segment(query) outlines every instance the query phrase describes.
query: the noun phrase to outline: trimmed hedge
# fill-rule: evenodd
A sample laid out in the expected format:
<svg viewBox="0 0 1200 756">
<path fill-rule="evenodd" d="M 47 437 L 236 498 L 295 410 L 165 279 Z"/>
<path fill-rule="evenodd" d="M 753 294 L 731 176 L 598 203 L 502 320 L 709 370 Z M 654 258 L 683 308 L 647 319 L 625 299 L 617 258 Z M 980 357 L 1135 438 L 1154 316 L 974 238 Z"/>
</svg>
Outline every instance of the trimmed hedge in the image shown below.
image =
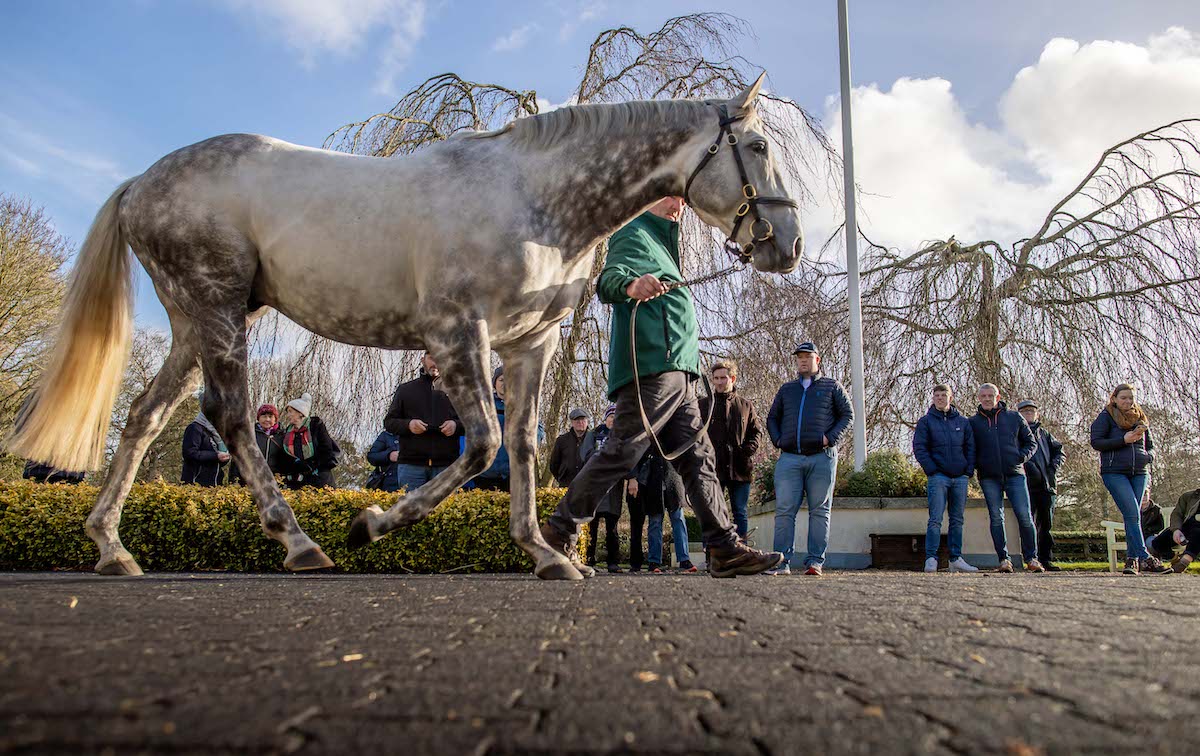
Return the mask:
<svg viewBox="0 0 1200 756">
<path fill-rule="evenodd" d="M 303 529 L 320 544 L 342 573 L 440 572 L 530 572 L 535 565 L 512 541 L 508 533 L 509 498 L 506 493 L 473 491 L 453 493 L 421 524 L 395 531 L 361 550 L 349 551 L 345 545 L 350 522 L 360 510 L 374 503 L 386 509 L 396 501 L 396 495 L 373 491 L 307 489 L 283 492 Z M 246 489 L 239 487 L 200 488 L 160 482 L 136 485 L 125 503 L 120 531 L 123 543 L 145 571 L 204 571 L 281 572 L 285 549 L 262 533 L 256 509 Z M 18 482 L 0 482 L 0 570 L 91 570 L 98 558 L 98 550 L 84 532 L 84 522 L 99 492 L 95 486 Z M 565 492 L 562 488 L 537 491 L 539 522 L 544 522 Z"/>
</svg>

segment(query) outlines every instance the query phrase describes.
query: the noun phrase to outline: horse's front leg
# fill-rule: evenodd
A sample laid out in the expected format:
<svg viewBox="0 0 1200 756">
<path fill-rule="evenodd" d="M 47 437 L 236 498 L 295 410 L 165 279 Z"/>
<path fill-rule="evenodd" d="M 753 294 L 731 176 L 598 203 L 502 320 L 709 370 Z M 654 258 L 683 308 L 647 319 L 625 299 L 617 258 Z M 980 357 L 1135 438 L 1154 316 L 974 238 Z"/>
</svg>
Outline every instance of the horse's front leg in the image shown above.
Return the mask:
<svg viewBox="0 0 1200 756">
<path fill-rule="evenodd" d="M 504 352 L 505 408 L 505 441 L 510 461 L 510 532 L 514 542 L 535 560 L 537 575 L 545 579 L 579 579 L 584 576 L 565 556 L 548 545 L 539 530 L 535 484 L 535 467 L 540 394 L 547 366 L 557 346 L 559 331 L 557 322 L 537 344 L 518 344 Z"/>
<path fill-rule="evenodd" d="M 466 444 L 464 453 L 440 474 L 414 491 L 407 492 L 387 512 L 376 506 L 363 510 L 352 523 L 347 544 L 353 549 L 378 539 L 392 530 L 420 522 L 448 495 L 488 468 L 501 445 L 501 434 L 492 399 L 489 364 L 490 346 L 486 323 L 479 321 L 453 323 L 457 328 L 447 333 L 427 336 L 427 347 L 439 366 L 443 391 L 447 393 L 464 428 Z M 426 432 L 440 432 L 435 427 Z"/>
</svg>

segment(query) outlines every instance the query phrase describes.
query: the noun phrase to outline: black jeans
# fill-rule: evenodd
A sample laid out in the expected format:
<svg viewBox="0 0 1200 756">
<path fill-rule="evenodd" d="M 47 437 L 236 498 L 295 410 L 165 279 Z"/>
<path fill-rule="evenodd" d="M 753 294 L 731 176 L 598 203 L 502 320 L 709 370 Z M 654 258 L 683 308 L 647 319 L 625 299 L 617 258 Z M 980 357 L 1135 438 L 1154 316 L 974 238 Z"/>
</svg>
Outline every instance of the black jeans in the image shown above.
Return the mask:
<svg viewBox="0 0 1200 756">
<path fill-rule="evenodd" d="M 619 516 L 605 513 L 596 515 L 586 526 L 589 532 L 589 536 L 586 549 L 586 564 L 594 565 L 597 546 L 599 523 L 602 519 L 605 524 L 606 562 L 609 566 L 620 565 L 620 548 L 618 530 Z"/>
<path fill-rule="evenodd" d="M 1044 490 L 1030 490 L 1030 497 L 1032 516 L 1036 531 L 1039 561 L 1045 564 L 1053 561 L 1053 552 L 1054 542 L 1051 533 L 1053 522 L 1053 510 L 1056 503 L 1056 495 Z"/>
<path fill-rule="evenodd" d="M 1168 527 L 1150 540 L 1150 551 L 1160 558 L 1167 559 L 1172 558 L 1173 550 L 1176 545 L 1173 539 L 1174 532 L 1173 528 Z M 1188 542 L 1183 552 L 1190 555 L 1194 558 L 1200 558 L 1200 525 L 1193 516 L 1185 521 L 1181 529 Z"/>
<path fill-rule="evenodd" d="M 616 395 L 616 416 L 611 434 L 603 447 L 591 456 L 570 485 L 568 491 L 548 521 L 563 535 L 573 535 L 579 526 L 592 520 L 602 498 L 629 473 L 652 443 L 644 430 L 638 409 L 636 389 L 632 383 L 621 388 Z M 706 433 L 702 433 L 696 443 L 671 463 L 682 477 L 689 502 L 700 521 L 705 541 L 711 549 L 733 546 L 737 538 L 725 498 L 716 474 L 714 449 Z M 670 454 L 690 442 L 703 426 L 695 391 L 695 378 L 678 370 L 641 378 L 642 398 L 647 416 L 665 451 Z"/>
<path fill-rule="evenodd" d="M 638 496 L 629 496 L 626 500 L 629 509 L 630 531 L 630 567 L 636 571 L 643 566 L 645 559 L 645 554 L 643 546 L 643 537 L 646 515 Z"/>
</svg>

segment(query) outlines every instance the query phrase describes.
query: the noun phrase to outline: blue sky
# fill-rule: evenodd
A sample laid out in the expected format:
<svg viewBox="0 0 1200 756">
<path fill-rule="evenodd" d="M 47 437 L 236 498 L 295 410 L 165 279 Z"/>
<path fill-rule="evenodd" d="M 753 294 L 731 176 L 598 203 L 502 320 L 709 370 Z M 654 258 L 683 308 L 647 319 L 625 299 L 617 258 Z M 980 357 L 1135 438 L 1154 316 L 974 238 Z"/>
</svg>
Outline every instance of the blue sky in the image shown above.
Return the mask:
<svg viewBox="0 0 1200 756">
<path fill-rule="evenodd" d="M 588 2 L 421 0 L 91 0 L 0 1 L 0 191 L 27 197 L 46 208 L 59 230 L 78 244 L 100 203 L 120 180 L 140 172 L 168 151 L 216 134 L 241 131 L 261 133 L 316 146 L 337 126 L 388 108 L 397 96 L 429 76 L 450 70 L 470 79 L 533 90 L 550 102 L 563 102 L 573 90 L 589 44 L 599 30 L 622 24 L 649 32 L 671 16 L 706 10 L 731 12 L 749 21 L 759 37 L 741 52 L 770 72 L 774 89 L 828 118 L 831 96 L 838 90 L 835 0 L 748 3 Z M 965 132 L 994 134 L 999 142 L 1023 145 L 1013 108 L 1000 106 L 1021 68 L 1035 65 L 1053 37 L 1069 38 L 1085 46 L 1098 39 L 1142 45 L 1174 26 L 1200 33 L 1200 2 L 1161 0 L 1153 2 L 892 2 L 852 0 L 851 13 L 855 84 L 898 99 L 893 83 L 900 79 L 950 82 L 951 114 Z M 139 323 L 161 327 L 165 320 L 149 286 L 141 285 L 138 303 Z M 930 85 L 914 101 L 937 109 L 937 88 Z M 1005 158 L 1003 172 L 1020 174 L 1019 160 Z M 891 180 L 876 169 L 881 184 Z"/>
</svg>

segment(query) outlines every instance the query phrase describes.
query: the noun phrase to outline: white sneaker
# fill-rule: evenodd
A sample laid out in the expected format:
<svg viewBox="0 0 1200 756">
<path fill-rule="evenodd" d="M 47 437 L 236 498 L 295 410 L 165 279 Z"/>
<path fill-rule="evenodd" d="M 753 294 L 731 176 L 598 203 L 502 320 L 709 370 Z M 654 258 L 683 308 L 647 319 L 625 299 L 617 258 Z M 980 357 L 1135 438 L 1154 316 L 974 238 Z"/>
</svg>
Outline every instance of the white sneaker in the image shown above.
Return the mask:
<svg viewBox="0 0 1200 756">
<path fill-rule="evenodd" d="M 951 572 L 960 572 L 971 573 L 978 572 L 978 568 L 973 566 L 968 563 L 961 556 L 950 563 L 949 568 Z"/>
<path fill-rule="evenodd" d="M 936 557 L 930 557 L 925 560 L 924 568 L 924 572 L 929 573 L 936 573 L 938 570 L 938 561 Z"/>
</svg>

